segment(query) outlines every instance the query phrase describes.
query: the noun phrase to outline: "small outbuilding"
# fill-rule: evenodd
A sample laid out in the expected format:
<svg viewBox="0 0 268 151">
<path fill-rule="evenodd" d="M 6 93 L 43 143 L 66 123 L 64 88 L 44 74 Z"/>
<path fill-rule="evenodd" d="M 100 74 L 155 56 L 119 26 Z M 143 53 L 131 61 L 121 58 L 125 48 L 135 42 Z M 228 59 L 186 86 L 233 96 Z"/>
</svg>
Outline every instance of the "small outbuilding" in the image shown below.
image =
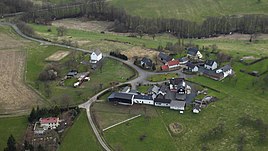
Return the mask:
<svg viewBox="0 0 268 151">
<path fill-rule="evenodd" d="M 184 101 L 180 101 L 172 100 L 170 104 L 170 109 L 182 111 L 184 111 L 186 106 L 186 102 Z"/>
</svg>

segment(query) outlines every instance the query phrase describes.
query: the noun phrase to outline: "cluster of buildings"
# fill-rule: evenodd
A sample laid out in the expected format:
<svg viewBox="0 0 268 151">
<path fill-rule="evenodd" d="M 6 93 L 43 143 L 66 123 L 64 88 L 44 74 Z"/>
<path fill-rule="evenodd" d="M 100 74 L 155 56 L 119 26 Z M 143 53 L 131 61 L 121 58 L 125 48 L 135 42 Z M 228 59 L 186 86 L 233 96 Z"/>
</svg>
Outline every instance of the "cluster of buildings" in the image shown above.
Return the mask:
<svg viewBox="0 0 268 151">
<path fill-rule="evenodd" d="M 80 73 L 79 74 L 77 70 L 70 70 L 67 74 L 65 78 L 65 79 L 76 78 L 77 78 L 77 80 L 73 85 L 74 89 L 75 88 L 79 86 L 82 85 L 83 82 L 91 80 L 90 79 L 89 75 L 90 73 L 88 72 Z"/>
<path fill-rule="evenodd" d="M 60 126 L 60 122 L 61 122 L 59 118 L 57 117 L 50 117 L 46 118 L 40 118 L 38 123 L 37 121 L 34 126 L 34 133 L 37 134 L 44 134 L 45 131 L 55 129 Z"/>
<path fill-rule="evenodd" d="M 158 58 L 162 61 L 164 65 L 161 66 L 161 70 L 166 71 L 175 70 L 181 68 L 182 68 L 190 72 L 196 73 L 198 72 L 203 75 L 213 79 L 216 80 L 221 80 L 228 76 L 233 74 L 233 71 L 230 65 L 226 65 L 222 67 L 218 68 L 218 63 L 214 60 L 208 60 L 204 61 L 202 60 L 203 56 L 200 51 L 196 48 L 188 48 L 187 51 L 187 56 L 182 58 L 176 59 L 172 58 L 172 57 L 161 52 L 159 53 Z"/>
<path fill-rule="evenodd" d="M 186 105 L 186 101 L 187 95 L 191 94 L 191 88 L 186 82 L 184 78 L 174 78 L 170 79 L 168 84 L 164 84 L 160 86 L 161 87 L 155 85 L 151 87 L 148 91 L 148 94 L 145 95 L 130 91 L 130 88 L 124 90 L 120 92 L 115 92 L 111 94 L 107 99 L 111 102 L 115 102 L 119 104 L 125 105 L 142 104 L 150 105 L 164 107 L 169 107 L 170 109 L 177 110 L 181 112 L 182 114 L 185 109 Z"/>
</svg>

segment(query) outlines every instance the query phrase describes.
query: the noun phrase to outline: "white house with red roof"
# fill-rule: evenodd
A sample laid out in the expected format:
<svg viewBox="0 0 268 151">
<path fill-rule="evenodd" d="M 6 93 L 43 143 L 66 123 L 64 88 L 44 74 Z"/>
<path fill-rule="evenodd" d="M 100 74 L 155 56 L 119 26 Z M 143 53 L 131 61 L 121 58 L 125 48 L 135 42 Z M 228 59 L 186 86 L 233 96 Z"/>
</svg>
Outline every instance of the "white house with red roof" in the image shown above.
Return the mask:
<svg viewBox="0 0 268 151">
<path fill-rule="evenodd" d="M 41 118 L 39 119 L 40 125 L 40 127 L 42 127 L 47 130 L 48 129 L 55 129 L 60 125 L 59 122 L 60 121 L 58 117 L 49 117 L 47 118 Z"/>
<path fill-rule="evenodd" d="M 170 70 L 175 69 L 180 66 L 180 62 L 177 60 L 170 60 L 172 61 L 168 61 L 165 65 L 161 66 L 161 69 L 164 70 Z"/>
</svg>

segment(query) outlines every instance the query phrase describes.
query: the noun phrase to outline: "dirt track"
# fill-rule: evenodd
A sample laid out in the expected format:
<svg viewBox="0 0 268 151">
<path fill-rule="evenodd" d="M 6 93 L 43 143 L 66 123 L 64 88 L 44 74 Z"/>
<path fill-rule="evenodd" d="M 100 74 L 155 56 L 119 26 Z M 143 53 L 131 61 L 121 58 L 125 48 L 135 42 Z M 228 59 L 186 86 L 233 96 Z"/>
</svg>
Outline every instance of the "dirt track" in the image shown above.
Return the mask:
<svg viewBox="0 0 268 151">
<path fill-rule="evenodd" d="M 26 53 L 22 51 L 0 51 L 0 84 L 1 82 L 0 89 L 0 113 L 6 113 L 15 112 L 19 110 L 24 110 L 31 109 L 32 105 L 37 105 L 37 102 L 39 98 L 39 96 L 29 89 L 23 82 L 25 61 Z"/>
</svg>

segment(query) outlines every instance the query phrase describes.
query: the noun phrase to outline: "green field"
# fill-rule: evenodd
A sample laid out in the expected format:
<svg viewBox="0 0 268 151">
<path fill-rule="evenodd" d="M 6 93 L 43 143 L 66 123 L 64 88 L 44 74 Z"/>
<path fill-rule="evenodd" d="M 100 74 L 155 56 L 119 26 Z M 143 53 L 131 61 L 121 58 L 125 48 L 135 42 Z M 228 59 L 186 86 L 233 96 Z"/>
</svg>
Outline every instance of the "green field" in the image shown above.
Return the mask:
<svg viewBox="0 0 268 151">
<path fill-rule="evenodd" d="M 165 18 L 173 18 L 189 20 L 194 21 L 201 21 L 210 16 L 236 15 L 245 14 L 259 14 L 268 13 L 267 7 L 268 3 L 268 0 L 263 0 L 259 3 L 255 0 L 232 0 L 234 1 L 226 0 L 168 0 L 163 1 L 161 0 L 113 0 L 111 2 L 114 6 L 123 8 L 127 10 L 130 14 L 144 17 Z"/>
<path fill-rule="evenodd" d="M 85 111 L 81 111 L 80 115 L 79 115 L 75 121 L 74 125 L 66 132 L 62 142 L 60 146 L 60 150 L 63 151 L 86 151 L 90 150 L 95 151 L 102 151 L 102 149 L 97 140 L 88 122 L 87 116 Z"/>
<path fill-rule="evenodd" d="M 22 116 L 18 117 L 14 117 L 4 118 L 0 118 L 0 150 L 4 150 L 7 144 L 8 137 L 12 134 L 17 142 L 21 141 L 22 137 L 23 136 L 25 131 L 27 127 L 28 122 L 26 117 L 25 116 Z"/>
</svg>

